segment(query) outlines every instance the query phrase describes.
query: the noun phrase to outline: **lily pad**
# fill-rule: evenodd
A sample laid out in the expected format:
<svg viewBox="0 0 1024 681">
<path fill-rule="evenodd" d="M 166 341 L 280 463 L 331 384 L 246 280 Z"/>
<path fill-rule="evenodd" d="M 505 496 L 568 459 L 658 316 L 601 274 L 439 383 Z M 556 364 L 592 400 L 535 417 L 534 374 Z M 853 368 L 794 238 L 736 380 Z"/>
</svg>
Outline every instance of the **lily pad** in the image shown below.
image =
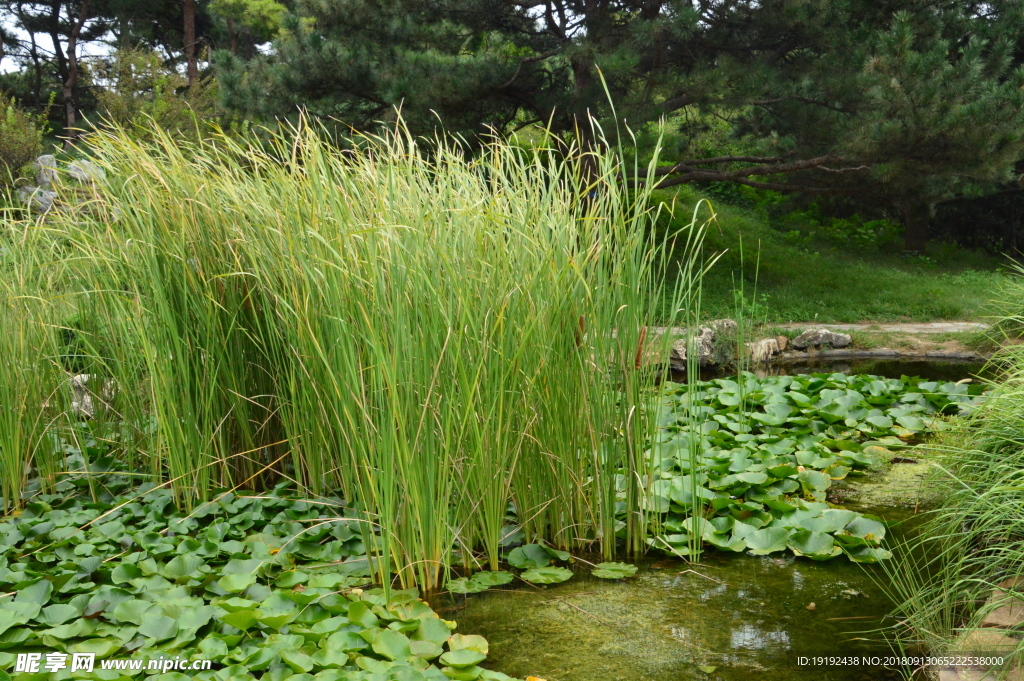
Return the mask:
<svg viewBox="0 0 1024 681">
<path fill-rule="evenodd" d="M 515 548 L 509 554 L 507 559 L 509 564 L 520 569 L 527 569 L 545 567 L 551 564 L 552 560 L 552 556 L 541 546 L 537 544 L 528 544 Z"/>
<path fill-rule="evenodd" d="M 634 565 L 617 562 L 607 562 L 596 565 L 592 572 L 593 576 L 605 579 L 621 579 L 630 577 L 636 574 L 638 568 Z"/>
<path fill-rule="evenodd" d="M 560 583 L 571 578 L 573 574 L 571 570 L 560 567 L 541 567 L 531 569 L 524 572 L 519 576 L 524 580 L 531 583 L 547 584 Z"/>
</svg>

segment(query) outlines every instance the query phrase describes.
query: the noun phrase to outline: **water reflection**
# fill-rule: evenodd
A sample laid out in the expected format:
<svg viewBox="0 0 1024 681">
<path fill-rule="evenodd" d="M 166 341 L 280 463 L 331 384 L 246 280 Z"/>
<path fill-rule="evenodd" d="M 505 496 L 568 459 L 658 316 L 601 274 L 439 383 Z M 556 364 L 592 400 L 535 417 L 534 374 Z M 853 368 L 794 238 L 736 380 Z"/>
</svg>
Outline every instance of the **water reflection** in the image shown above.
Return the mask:
<svg viewBox="0 0 1024 681">
<path fill-rule="evenodd" d="M 732 648 L 744 648 L 758 650 L 770 647 L 780 647 L 788 651 L 790 641 L 789 636 L 785 630 L 765 631 L 748 623 L 732 631 L 730 644 Z"/>
</svg>

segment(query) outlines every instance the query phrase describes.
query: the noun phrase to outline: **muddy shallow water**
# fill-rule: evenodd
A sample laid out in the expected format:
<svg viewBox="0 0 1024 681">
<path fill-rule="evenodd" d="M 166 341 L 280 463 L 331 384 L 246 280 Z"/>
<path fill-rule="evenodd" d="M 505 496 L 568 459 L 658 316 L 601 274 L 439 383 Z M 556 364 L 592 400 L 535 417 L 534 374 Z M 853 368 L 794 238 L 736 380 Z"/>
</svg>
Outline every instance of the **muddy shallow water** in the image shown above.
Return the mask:
<svg viewBox="0 0 1024 681">
<path fill-rule="evenodd" d="M 787 554 L 759 557 L 724 553 L 710 549 L 696 566 L 654 554 L 635 563 L 641 568 L 632 579 L 612 581 L 593 578 L 586 563 L 576 562 L 574 578 L 562 584 L 536 588 L 517 580 L 505 588 L 469 596 L 449 595 L 436 604 L 445 618 L 457 620 L 460 632 L 482 634 L 491 643 L 487 666 L 519 678 L 534 676 L 551 681 L 763 681 L 895 681 L 904 677 L 898 671 L 876 666 L 816 666 L 800 663 L 800 658 L 884 656 L 892 654 L 880 631 L 894 625 L 891 602 L 880 585 L 886 582 L 883 566 L 854 564 L 842 557 L 821 563 Z M 837 485 L 844 507 L 874 514 L 888 522 L 890 540 L 904 538 L 920 520 L 927 464 L 908 460 L 861 479 Z M 980 364 L 874 361 L 772 367 L 771 373 L 835 372 L 922 376 L 935 380 L 954 381 L 979 375 Z"/>
<path fill-rule="evenodd" d="M 854 564 L 842 558 L 822 563 L 788 555 L 756 557 L 710 551 L 697 566 L 674 560 L 644 559 L 635 578 L 613 581 L 592 578 L 586 565 L 577 562 L 574 579 L 559 585 L 535 588 L 516 581 L 508 589 L 452 599 L 439 605 L 444 617 L 457 620 L 460 631 L 482 634 L 490 641 L 489 667 L 520 678 L 532 675 L 551 681 L 672 681 L 718 679 L 725 681 L 771 680 L 776 681 L 887 681 L 901 678 L 897 672 L 875 667 L 818 667 L 799 664 L 799 657 L 832 656 L 884 656 L 890 651 L 876 631 L 895 622 L 889 615 L 892 605 L 874 580 L 885 578 L 880 566 Z M 909 512 L 890 510 L 886 517 L 907 516 Z"/>
</svg>

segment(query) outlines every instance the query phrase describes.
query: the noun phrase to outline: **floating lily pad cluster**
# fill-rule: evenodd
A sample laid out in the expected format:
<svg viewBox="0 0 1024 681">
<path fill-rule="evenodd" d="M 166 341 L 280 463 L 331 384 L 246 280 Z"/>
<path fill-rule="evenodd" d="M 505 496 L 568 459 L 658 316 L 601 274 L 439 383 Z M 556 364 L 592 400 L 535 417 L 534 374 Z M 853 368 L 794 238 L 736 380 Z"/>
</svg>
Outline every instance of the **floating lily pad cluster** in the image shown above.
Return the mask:
<svg viewBox="0 0 1024 681">
<path fill-rule="evenodd" d="M 187 658 L 212 660 L 212 670 L 161 675 L 164 681 L 240 681 L 255 678 L 271 681 L 341 681 L 502 680 L 510 677 L 478 666 L 488 654 L 484 638 L 454 634 L 455 623 L 442 620 L 412 591 L 394 591 L 389 601 L 381 590 L 360 590 L 369 580 L 364 548 L 357 524 L 323 505 L 266 495 L 256 498 L 227 495 L 185 517 L 164 490 L 152 490 L 118 508 L 116 503 L 89 503 L 78 497 L 38 496 L 19 517 L 0 523 L 0 597 L 0 671 L 23 681 L 71 679 L 70 671 L 14 674 L 16 652 L 94 652 L 97 658 Z M 120 671 L 100 670 L 99 661 L 91 677 L 111 681 L 130 678 Z"/>
<path fill-rule="evenodd" d="M 926 431 L 941 430 L 947 423 L 940 417 L 971 408 L 983 399 L 982 386 L 959 383 L 943 383 L 912 378 L 893 379 L 837 373 L 759 378 L 746 371 L 736 380 L 720 379 L 692 385 L 666 384 L 657 415 L 659 430 L 648 456 L 656 475 L 643 502 L 645 509 L 658 515 L 647 543 L 672 554 L 690 555 L 706 544 L 728 551 L 745 551 L 759 555 L 788 550 L 815 559 L 827 559 L 844 554 L 856 562 L 873 562 L 889 556 L 880 546 L 886 527 L 877 519 L 830 507 L 825 497 L 833 481 L 858 475 L 892 457 L 890 447 L 901 446 Z M 705 516 L 693 518 L 689 510 L 696 504 L 705 508 Z"/>
<path fill-rule="evenodd" d="M 567 563 L 574 560 L 568 552 L 558 550 L 544 544 L 531 543 L 512 548 L 505 557 L 509 565 L 522 571 L 517 575 L 520 579 L 533 585 L 561 583 L 571 578 L 574 573 L 569 568 L 551 565 L 555 562 Z M 515 576 L 507 571 L 479 571 L 471 576 L 450 580 L 447 585 L 448 590 L 455 593 L 477 593 L 512 582 Z M 637 567 L 632 564 L 607 562 L 594 565 L 591 574 L 597 578 L 617 580 L 633 576 L 637 571 Z"/>
</svg>

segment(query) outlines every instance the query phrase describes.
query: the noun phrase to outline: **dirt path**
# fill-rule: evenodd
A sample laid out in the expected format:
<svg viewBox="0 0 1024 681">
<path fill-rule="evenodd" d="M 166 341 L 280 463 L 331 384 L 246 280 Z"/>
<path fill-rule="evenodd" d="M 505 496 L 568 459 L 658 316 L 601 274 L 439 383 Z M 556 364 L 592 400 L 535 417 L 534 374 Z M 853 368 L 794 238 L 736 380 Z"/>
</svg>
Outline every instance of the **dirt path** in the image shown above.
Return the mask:
<svg viewBox="0 0 1024 681">
<path fill-rule="evenodd" d="M 989 324 L 969 322 L 898 323 L 869 323 L 831 324 L 819 324 L 811 322 L 780 324 L 776 328 L 789 329 L 826 329 L 834 331 L 855 331 L 884 333 L 921 334 L 937 334 L 981 331 L 989 328 Z"/>
<path fill-rule="evenodd" d="M 818 324 L 805 322 L 779 325 L 774 328 L 795 332 L 807 329 L 826 329 L 850 334 L 854 343 L 849 348 L 829 352 L 853 354 L 857 356 L 883 356 L 889 354 L 912 358 L 917 357 L 940 359 L 986 359 L 997 346 L 994 342 L 985 338 L 984 331 L 990 328 L 988 324 L 973 322 L 888 323 Z"/>
</svg>

